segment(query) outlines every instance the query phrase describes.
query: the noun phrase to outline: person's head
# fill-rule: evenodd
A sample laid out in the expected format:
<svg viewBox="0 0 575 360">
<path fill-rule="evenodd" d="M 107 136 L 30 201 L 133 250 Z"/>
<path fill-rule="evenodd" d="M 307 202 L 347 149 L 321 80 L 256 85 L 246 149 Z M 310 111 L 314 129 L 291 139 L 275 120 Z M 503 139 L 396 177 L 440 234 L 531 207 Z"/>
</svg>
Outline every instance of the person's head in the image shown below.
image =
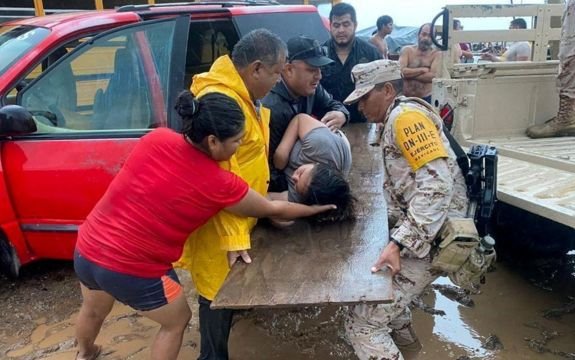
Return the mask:
<svg viewBox="0 0 575 360">
<path fill-rule="evenodd" d="M 427 23 L 421 26 L 418 31 L 418 46 L 419 50 L 424 51 L 431 49 L 432 45 L 431 34 L 431 24 Z"/>
<path fill-rule="evenodd" d="M 527 29 L 527 25 L 526 21 L 522 18 L 519 18 L 512 20 L 510 23 L 509 29 Z"/>
<path fill-rule="evenodd" d="M 337 46 L 345 47 L 352 43 L 355 38 L 355 33 L 357 26 L 357 22 L 355 9 L 351 5 L 344 3 L 338 3 L 332 7 L 329 16 L 331 37 Z"/>
<path fill-rule="evenodd" d="M 462 30 L 463 28 L 463 27 L 460 20 L 456 19 L 454 19 L 453 22 L 453 30 Z"/>
<path fill-rule="evenodd" d="M 178 95 L 175 107 L 183 122 L 182 133 L 195 146 L 217 161 L 227 160 L 234 154 L 241 143 L 244 132 L 245 117 L 241 109 L 235 100 L 226 95 L 219 93 L 209 93 L 196 100 L 189 91 L 184 91 Z"/>
<path fill-rule="evenodd" d="M 353 217 L 353 207 L 355 200 L 351 193 L 349 184 L 342 173 L 333 167 L 325 164 L 317 163 L 315 164 L 305 164 L 296 169 L 292 177 L 295 183 L 295 187 L 303 202 L 308 205 L 318 205 L 332 204 L 336 205 L 337 209 L 326 214 L 322 218 L 327 218 L 333 221 L 349 219 Z"/>
<path fill-rule="evenodd" d="M 257 29 L 248 33 L 237 42 L 232 51 L 232 61 L 245 84 L 253 100 L 257 100 L 264 97 L 278 81 L 286 59 L 287 53 L 286 45 L 279 37 L 268 30 L 264 29 Z"/>
<path fill-rule="evenodd" d="M 287 43 L 288 53 L 288 61 L 284 67 L 282 74 L 283 79 L 290 91 L 297 96 L 309 96 L 314 93 L 322 77 L 320 67 L 333 62 L 327 55 L 326 51 L 316 40 L 303 36 L 300 36 L 289 39 Z"/>
<path fill-rule="evenodd" d="M 355 90 L 344 100 L 344 104 L 349 105 L 358 102 L 358 109 L 367 119 L 370 122 L 380 123 L 385 121 L 385 117 L 388 109 L 393 103 L 395 98 L 402 93 L 403 83 L 399 62 L 390 60 L 377 60 L 373 62 L 355 65 L 352 71 L 352 75 L 355 85 Z"/>
<path fill-rule="evenodd" d="M 385 35 L 390 34 L 393 30 L 393 19 L 389 16 L 387 15 L 383 15 L 377 19 L 376 24 L 377 30 L 381 35 Z"/>
</svg>

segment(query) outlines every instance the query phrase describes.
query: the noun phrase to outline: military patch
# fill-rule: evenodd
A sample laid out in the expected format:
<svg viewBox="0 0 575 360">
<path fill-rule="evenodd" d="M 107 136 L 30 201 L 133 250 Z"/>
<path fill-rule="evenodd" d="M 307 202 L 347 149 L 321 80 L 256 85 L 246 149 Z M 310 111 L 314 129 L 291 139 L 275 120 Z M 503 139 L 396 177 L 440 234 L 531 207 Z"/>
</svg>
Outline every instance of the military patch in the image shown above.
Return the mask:
<svg viewBox="0 0 575 360">
<path fill-rule="evenodd" d="M 419 111 L 413 110 L 407 110 L 397 117 L 394 124 L 396 142 L 406 160 L 414 172 L 427 163 L 437 158 L 448 157 L 447 151 L 444 146 L 438 131 L 432 120 Z"/>
</svg>

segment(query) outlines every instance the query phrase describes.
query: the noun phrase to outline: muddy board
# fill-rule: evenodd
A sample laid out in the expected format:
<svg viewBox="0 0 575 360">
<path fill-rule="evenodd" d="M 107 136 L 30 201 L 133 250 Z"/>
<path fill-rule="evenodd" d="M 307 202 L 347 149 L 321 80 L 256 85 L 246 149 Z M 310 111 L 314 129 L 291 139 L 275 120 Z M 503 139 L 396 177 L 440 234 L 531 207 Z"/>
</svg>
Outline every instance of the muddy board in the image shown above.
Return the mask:
<svg viewBox="0 0 575 360">
<path fill-rule="evenodd" d="M 381 148 L 368 145 L 374 137 L 374 127 L 367 124 L 353 124 L 344 128 L 351 145 L 353 160 L 350 182 L 353 193 L 357 200 L 355 221 L 324 225 L 312 225 L 305 221 L 299 221 L 289 228 L 279 229 L 264 225 L 257 225 L 252 234 L 251 264 L 238 263 L 234 265 L 221 289 L 212 304 L 212 308 L 234 308 L 283 307 L 328 304 L 381 303 L 389 302 L 392 296 L 391 277 L 388 271 L 371 274 L 370 267 L 377 259 L 388 238 L 386 207 L 382 192 L 383 177 Z"/>
</svg>

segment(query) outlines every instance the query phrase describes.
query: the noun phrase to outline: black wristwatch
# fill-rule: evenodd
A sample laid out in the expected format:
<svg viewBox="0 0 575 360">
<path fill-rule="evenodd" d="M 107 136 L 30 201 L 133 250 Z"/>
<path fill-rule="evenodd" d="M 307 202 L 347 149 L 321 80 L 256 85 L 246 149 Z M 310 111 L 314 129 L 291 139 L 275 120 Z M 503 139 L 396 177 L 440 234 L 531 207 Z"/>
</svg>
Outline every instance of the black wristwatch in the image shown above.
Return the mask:
<svg viewBox="0 0 575 360">
<path fill-rule="evenodd" d="M 392 242 L 394 243 L 398 246 L 400 251 L 401 251 L 406 247 L 397 240 L 393 238 L 390 238 L 390 242 Z"/>
</svg>

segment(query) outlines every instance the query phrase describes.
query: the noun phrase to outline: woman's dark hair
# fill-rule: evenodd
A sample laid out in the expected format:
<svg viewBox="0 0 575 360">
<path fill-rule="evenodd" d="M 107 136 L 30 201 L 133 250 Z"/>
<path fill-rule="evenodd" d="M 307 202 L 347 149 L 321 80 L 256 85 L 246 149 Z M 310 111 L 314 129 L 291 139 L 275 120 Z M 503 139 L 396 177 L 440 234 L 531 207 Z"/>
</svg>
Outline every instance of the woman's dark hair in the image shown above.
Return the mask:
<svg viewBox="0 0 575 360">
<path fill-rule="evenodd" d="M 220 93 L 209 93 L 203 96 L 199 100 L 195 99 L 192 93 L 188 91 L 183 91 L 178 96 L 175 107 L 176 110 L 183 120 L 182 131 L 180 131 L 193 142 L 199 144 L 209 135 L 214 135 L 221 141 L 237 135 L 244 129 L 245 118 L 241 109 L 235 100 L 230 97 Z"/>
<path fill-rule="evenodd" d="M 338 209 L 316 215 L 312 220 L 320 222 L 349 220 L 354 218 L 354 210 L 355 198 L 352 196 L 350 186 L 341 172 L 334 168 L 325 164 L 316 164 L 312 170 L 311 179 L 308 190 L 303 202 L 309 205 L 320 204 L 318 205 L 332 204 L 336 205 Z"/>
</svg>

